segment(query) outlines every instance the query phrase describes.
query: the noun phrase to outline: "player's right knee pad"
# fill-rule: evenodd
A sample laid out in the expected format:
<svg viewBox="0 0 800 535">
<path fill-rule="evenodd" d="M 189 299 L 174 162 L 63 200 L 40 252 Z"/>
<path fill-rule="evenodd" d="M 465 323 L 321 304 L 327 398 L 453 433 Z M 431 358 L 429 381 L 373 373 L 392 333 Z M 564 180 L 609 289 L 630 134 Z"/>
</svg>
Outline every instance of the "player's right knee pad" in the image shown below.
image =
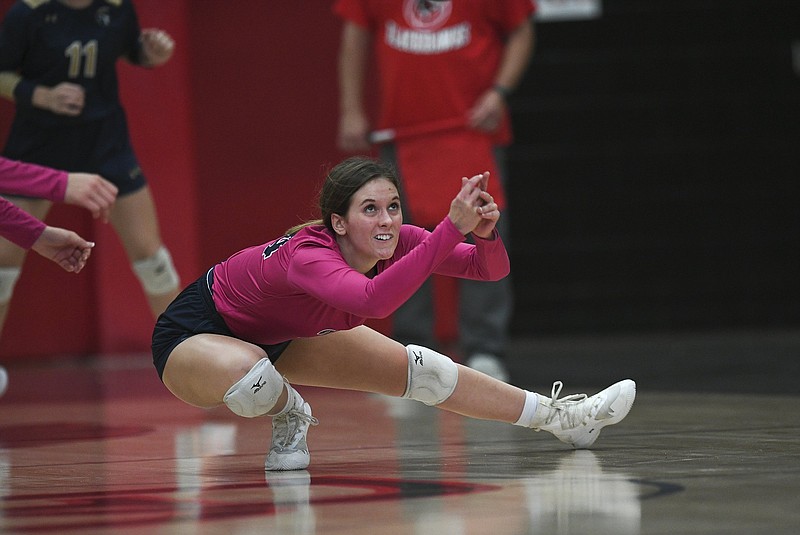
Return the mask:
<svg viewBox="0 0 800 535">
<path fill-rule="evenodd" d="M 284 379 L 267 358 L 263 358 L 243 377 L 228 390 L 223 399 L 224 403 L 237 415 L 250 418 L 264 415 L 275 406 L 284 388 Z"/>
<path fill-rule="evenodd" d="M 406 390 L 402 397 L 416 400 L 431 406 L 440 404 L 450 397 L 456 387 L 458 379 L 458 370 L 456 365 L 449 357 L 425 347 L 416 345 L 406 345 L 408 357 L 408 377 Z"/>
<path fill-rule="evenodd" d="M 21 273 L 21 267 L 0 267 L 0 305 L 8 303 L 11 299 L 14 288 Z"/>
</svg>

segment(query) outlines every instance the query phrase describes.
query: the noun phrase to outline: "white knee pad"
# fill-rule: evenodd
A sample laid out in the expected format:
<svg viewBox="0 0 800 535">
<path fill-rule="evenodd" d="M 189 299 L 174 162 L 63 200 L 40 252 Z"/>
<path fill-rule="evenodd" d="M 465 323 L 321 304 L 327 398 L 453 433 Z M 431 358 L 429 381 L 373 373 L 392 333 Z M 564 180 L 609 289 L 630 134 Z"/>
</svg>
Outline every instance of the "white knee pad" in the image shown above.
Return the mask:
<svg viewBox="0 0 800 535">
<path fill-rule="evenodd" d="M 7 304 L 11 299 L 15 285 L 21 273 L 21 267 L 0 267 L 0 304 Z"/>
<path fill-rule="evenodd" d="M 139 279 L 146 292 L 151 295 L 159 295 L 168 293 L 178 288 L 179 282 L 179 278 L 176 270 L 173 264 L 171 256 L 168 250 L 162 245 L 154 255 L 148 258 L 134 262 L 132 266 L 135 273 Z"/>
<path fill-rule="evenodd" d="M 240 416 L 251 418 L 264 415 L 275 406 L 283 390 L 284 381 L 281 375 L 274 367 L 268 358 L 263 358 L 243 377 L 228 390 L 223 399 L 224 403 L 228 406 L 231 411 Z"/>
<path fill-rule="evenodd" d="M 428 405 L 437 405 L 448 399 L 455 389 L 458 381 L 458 370 L 456 365 L 449 357 L 425 347 L 416 345 L 406 345 L 408 357 L 408 379 L 406 391 L 402 397 L 419 401 Z"/>
</svg>

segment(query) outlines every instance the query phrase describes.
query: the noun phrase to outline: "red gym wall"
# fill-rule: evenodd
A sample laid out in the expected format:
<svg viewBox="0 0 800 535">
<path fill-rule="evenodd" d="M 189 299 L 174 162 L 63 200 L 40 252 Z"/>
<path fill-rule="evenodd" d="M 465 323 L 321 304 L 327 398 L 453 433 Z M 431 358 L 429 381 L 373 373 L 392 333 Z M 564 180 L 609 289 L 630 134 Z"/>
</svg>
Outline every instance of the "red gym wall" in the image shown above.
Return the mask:
<svg viewBox="0 0 800 535">
<path fill-rule="evenodd" d="M 155 196 L 163 235 L 185 284 L 194 279 L 214 263 L 242 247 L 270 239 L 297 222 L 313 217 L 315 194 L 325 167 L 344 157 L 334 148 L 337 113 L 336 59 L 340 24 L 330 11 L 330 2 L 265 2 L 261 0 L 238 0 L 234 2 L 191 2 L 187 0 L 134 0 L 142 27 L 162 27 L 178 42 L 175 54 L 170 63 L 152 71 L 120 64 L 120 83 L 135 148 Z M 55 206 L 47 223 L 73 229 L 98 242 L 87 269 L 78 275 L 68 274 L 32 252 L 18 285 L 0 346 L 0 361 L 50 355 L 141 352 L 148 350 L 152 323 L 145 300 L 114 232 L 77 207 Z M 0 102 L 0 141 L 4 143 L 13 113 L 13 104 Z M 0 12 L 4 15 L 13 1 L 0 0 Z"/>
</svg>

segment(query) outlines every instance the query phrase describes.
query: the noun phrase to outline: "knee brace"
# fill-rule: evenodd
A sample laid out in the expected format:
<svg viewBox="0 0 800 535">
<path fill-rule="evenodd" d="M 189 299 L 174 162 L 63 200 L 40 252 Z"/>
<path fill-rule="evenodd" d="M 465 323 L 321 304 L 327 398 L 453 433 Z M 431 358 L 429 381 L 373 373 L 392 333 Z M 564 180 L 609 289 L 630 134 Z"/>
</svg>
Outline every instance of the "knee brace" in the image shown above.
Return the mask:
<svg viewBox="0 0 800 535">
<path fill-rule="evenodd" d="M 231 411 L 240 416 L 251 418 L 264 415 L 275 406 L 283 390 L 284 381 L 281 375 L 274 367 L 268 358 L 263 358 L 251 368 L 251 370 L 228 390 L 223 399 L 225 403 Z"/>
<path fill-rule="evenodd" d="M 159 295 L 168 293 L 178 288 L 179 282 L 179 278 L 176 270 L 173 264 L 171 256 L 168 250 L 162 245 L 154 255 L 148 258 L 134 262 L 132 266 L 135 273 L 139 279 L 146 292 L 151 295 Z"/>
<path fill-rule="evenodd" d="M 21 267 L 0 267 L 0 305 L 8 303 L 11 299 L 15 285 L 21 273 Z"/>
<path fill-rule="evenodd" d="M 406 346 L 408 357 L 408 377 L 406 390 L 402 397 L 419 401 L 427 405 L 437 405 L 447 400 L 456 388 L 458 377 L 458 370 L 456 364 L 448 357 L 423 346 L 413 345 Z"/>
</svg>

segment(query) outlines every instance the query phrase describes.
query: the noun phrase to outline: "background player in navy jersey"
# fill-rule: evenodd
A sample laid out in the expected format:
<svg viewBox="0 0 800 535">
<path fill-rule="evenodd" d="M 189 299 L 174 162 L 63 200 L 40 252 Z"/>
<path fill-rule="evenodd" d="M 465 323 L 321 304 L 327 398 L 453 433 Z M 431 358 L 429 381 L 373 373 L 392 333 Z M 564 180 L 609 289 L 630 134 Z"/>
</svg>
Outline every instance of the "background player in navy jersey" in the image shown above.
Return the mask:
<svg viewBox="0 0 800 535">
<path fill-rule="evenodd" d="M 16 102 L 15 116 L 4 151 L 6 157 L 56 168 L 101 174 L 114 183 L 120 192 L 110 218 L 147 296 L 153 315 L 157 316 L 179 292 L 179 278 L 168 251 L 162 242 L 153 199 L 130 143 L 125 115 L 119 99 L 116 62 L 121 56 L 134 64 L 146 67 L 160 66 L 170 59 L 175 45 L 167 32 L 155 29 L 141 30 L 134 7 L 129 0 L 20 0 L 10 8 L 0 28 L 0 95 Z M 5 240 L 0 240 L 0 329 L 5 320 L 14 285 L 18 279 L 26 251 Z M 13 202 L 39 219 L 44 219 L 52 203 L 46 200 L 10 197 Z"/>
</svg>

